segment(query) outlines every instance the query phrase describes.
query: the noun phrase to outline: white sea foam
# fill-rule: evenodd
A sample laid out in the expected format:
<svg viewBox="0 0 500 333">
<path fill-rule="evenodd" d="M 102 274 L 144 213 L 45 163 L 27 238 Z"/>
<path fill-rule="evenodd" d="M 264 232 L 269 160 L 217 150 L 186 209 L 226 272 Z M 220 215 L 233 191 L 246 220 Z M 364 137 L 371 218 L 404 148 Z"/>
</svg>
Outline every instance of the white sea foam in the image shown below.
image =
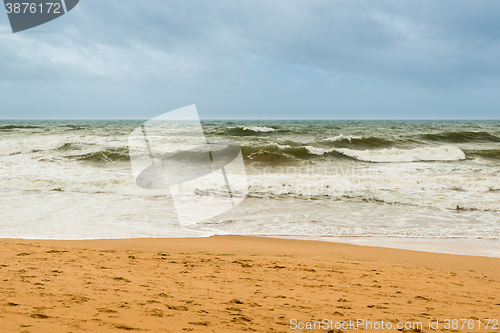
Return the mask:
<svg viewBox="0 0 500 333">
<path fill-rule="evenodd" d="M 270 143 L 270 145 L 273 145 L 280 149 L 284 149 L 293 148 L 289 145 L 282 145 L 278 143 Z"/>
<path fill-rule="evenodd" d="M 392 148 L 393 149 L 371 150 L 366 150 L 362 151 L 343 148 L 334 150 L 345 155 L 362 161 L 373 162 L 405 162 L 428 161 L 456 161 L 465 159 L 465 155 L 463 151 L 456 147 L 446 146 L 442 146 L 440 147 L 422 147 L 409 150 Z"/>
<path fill-rule="evenodd" d="M 0 238 L 48 239 L 100 239 L 173 237 L 207 237 L 213 235 L 213 232 L 205 232 L 180 228 L 172 202 L 166 197 L 132 197 L 103 193 L 96 194 L 90 193 L 47 192 L 0 191 L 0 200 L 4 206 L 10 209 L 0 209 Z"/>
<path fill-rule="evenodd" d="M 337 150 L 335 148 L 329 149 L 320 148 L 311 146 L 305 146 L 306 150 L 311 154 L 321 156 L 328 153 L 335 151 Z"/>
<path fill-rule="evenodd" d="M 315 165 L 312 169 L 289 168 L 288 173 L 275 172 L 264 172 L 260 174 L 250 174 L 249 183 L 251 196 L 268 198 L 285 197 L 324 199 L 343 199 L 347 198 L 377 202 L 444 209 L 457 209 L 487 211 L 500 211 L 499 193 L 495 189 L 500 189 L 500 180 L 493 171 L 489 172 L 475 173 L 473 168 L 467 167 L 458 168 L 452 165 L 444 166 L 429 167 L 422 163 L 415 163 L 411 166 L 396 164 L 391 166 L 382 164 L 368 168 L 353 168 L 321 170 L 321 166 Z"/>
<path fill-rule="evenodd" d="M 244 130 L 247 130 L 255 132 L 273 132 L 276 130 L 273 128 L 261 126 L 252 126 L 250 127 L 243 127 Z"/>
<path fill-rule="evenodd" d="M 482 169 L 471 165 L 439 164 L 430 164 L 422 162 L 408 163 L 382 163 L 374 165 L 360 164 L 352 168 L 344 166 L 340 169 L 322 169 L 332 163 L 314 164 L 312 171 L 292 167 L 284 172 L 262 172 L 251 167 L 247 171 L 249 175 L 250 195 L 266 197 L 327 198 L 337 198 L 348 197 L 393 203 L 452 209 L 458 208 L 484 210 L 500 210 L 499 194 L 500 180 L 497 169 Z M 110 193 L 135 196 L 151 196 L 166 195 L 166 193 L 141 189 L 135 185 L 127 165 L 96 167 L 78 161 L 44 153 L 38 153 L 7 156 L 0 160 L 0 190 L 52 191 L 57 190 L 68 192 L 93 193 Z M 204 185 L 207 195 L 218 195 L 226 190 L 208 183 Z M 322 154 L 326 149 L 310 147 L 310 151 Z M 193 194 L 198 190 L 193 187 Z"/>
<path fill-rule="evenodd" d="M 198 225 L 197 230 L 209 230 L 219 234 L 238 234 L 288 237 L 292 236 L 301 237 L 339 237 L 378 237 L 404 238 L 411 241 L 407 238 L 458 238 L 469 239 L 473 238 L 498 239 L 498 225 L 500 218 L 495 212 L 490 212 L 438 210 L 434 208 L 394 205 L 381 205 L 374 202 L 343 201 L 295 200 L 263 200 L 255 198 L 249 198 L 234 210 L 222 216 Z M 481 218 L 481 229 L 477 225 L 477 218 Z M 254 210 L 255 205 L 259 207 L 258 211 Z"/>
<path fill-rule="evenodd" d="M 7 155 L 21 153 L 28 153 L 32 151 L 43 150 L 55 149 L 61 147 L 61 140 L 65 140 L 63 138 L 52 136 L 38 136 L 36 137 L 12 137 L 2 138 L 0 141 L 0 155 Z"/>
<path fill-rule="evenodd" d="M 394 140 L 395 149 L 360 150 L 305 146 L 309 142 L 349 140 L 373 137 L 386 137 L 393 129 L 379 129 L 379 123 L 361 136 L 339 135 L 327 127 L 314 124 L 314 131 L 304 132 L 311 124 L 300 125 L 284 123 L 275 125 L 287 130 L 274 133 L 273 143 L 264 136 L 242 136 L 235 138 L 241 146 L 272 146 L 292 154 L 300 141 L 310 155 L 323 156 L 323 158 L 297 158 L 293 164 L 264 164 L 260 167 L 247 166 L 250 196 L 230 216 L 212 220 L 200 225 L 198 230 L 179 230 L 175 213 L 164 190 L 144 190 L 135 185 L 129 165 L 125 164 L 128 132 L 118 125 L 76 131 L 42 130 L 36 133 L 20 134 L 15 131 L 0 132 L 0 198 L 3 205 L 0 211 L 0 237 L 52 238 L 181 237 L 216 234 L 249 234 L 304 237 L 313 236 L 343 236 L 500 238 L 500 168 L 492 161 L 465 159 L 465 153 L 472 149 L 486 149 L 483 142 L 461 143 L 458 147 L 436 146 L 419 140 L 409 143 L 422 146 L 411 149 Z M 225 188 L 207 182 L 202 193 L 192 186 L 193 195 L 214 196 L 224 194 Z M 237 128 L 256 132 L 274 132 L 274 128 L 246 123 Z M 395 137 L 417 137 L 422 130 L 409 125 Z M 107 163 L 99 163 L 99 158 L 116 152 L 120 155 Z M 228 125 L 213 124 L 214 133 L 224 133 Z M 209 137 L 211 141 L 224 141 L 227 137 L 216 134 Z M 361 133 L 356 126 L 343 133 Z M 174 136 L 162 138 L 168 142 L 179 139 Z M 312 171 L 301 169 L 306 164 L 312 166 Z M 281 172 L 278 166 L 292 167 Z M 93 153 L 92 159 L 79 159 Z M 322 167 L 334 169 L 325 173 Z M 351 158 L 341 159 L 339 153 Z M 490 143 L 488 149 L 497 147 Z"/>
<path fill-rule="evenodd" d="M 411 149 L 397 149 L 397 148 L 377 150 L 356 150 L 345 148 L 335 148 L 327 149 L 310 146 L 306 146 L 307 151 L 311 154 L 321 156 L 335 151 L 344 155 L 361 161 L 372 162 L 407 162 L 430 161 L 456 161 L 465 159 L 465 153 L 457 147 L 446 146 L 436 147 L 423 147 Z"/>
<path fill-rule="evenodd" d="M 346 136 L 342 134 L 336 136 L 335 137 L 324 139 L 324 141 L 333 142 L 341 141 L 344 140 L 348 140 L 350 143 L 352 139 L 362 139 L 362 137 L 360 136 Z"/>
</svg>

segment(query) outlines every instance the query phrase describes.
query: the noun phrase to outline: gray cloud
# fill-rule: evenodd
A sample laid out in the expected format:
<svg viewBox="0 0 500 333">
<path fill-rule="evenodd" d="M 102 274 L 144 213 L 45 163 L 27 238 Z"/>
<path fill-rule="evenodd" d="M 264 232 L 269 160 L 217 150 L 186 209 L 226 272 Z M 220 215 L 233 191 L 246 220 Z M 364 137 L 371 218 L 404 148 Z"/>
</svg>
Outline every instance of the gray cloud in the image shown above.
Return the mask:
<svg viewBox="0 0 500 333">
<path fill-rule="evenodd" d="M 197 96 L 222 90 L 237 94 L 236 87 L 257 89 L 259 82 L 278 82 L 287 76 L 279 66 L 284 66 L 301 77 L 285 79 L 294 86 L 321 81 L 325 87 L 338 87 L 336 81 L 350 81 L 349 85 L 363 87 L 367 80 L 375 80 L 391 86 L 413 85 L 422 89 L 456 89 L 479 84 L 490 86 L 499 82 L 500 74 L 500 24 L 498 18 L 500 2 L 432 1 L 362 1 L 292 0 L 190 1 L 82 0 L 74 10 L 63 17 L 39 28 L 59 32 L 54 34 L 0 34 L 0 82 L 23 84 L 30 82 L 36 87 L 37 82 L 79 85 L 84 90 L 94 85 L 116 89 L 162 89 Z M 0 22 L 2 31 L 9 30 L 5 22 Z M 266 96 L 262 90 L 254 96 Z M 306 76 L 300 68 L 310 71 Z"/>
</svg>

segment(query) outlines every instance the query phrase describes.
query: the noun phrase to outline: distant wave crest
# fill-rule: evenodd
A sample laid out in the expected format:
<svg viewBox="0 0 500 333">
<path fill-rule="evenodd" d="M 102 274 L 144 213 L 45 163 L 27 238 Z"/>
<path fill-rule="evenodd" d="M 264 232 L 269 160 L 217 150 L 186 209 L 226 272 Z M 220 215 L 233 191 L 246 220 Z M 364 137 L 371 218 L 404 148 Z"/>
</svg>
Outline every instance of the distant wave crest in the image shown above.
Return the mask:
<svg viewBox="0 0 500 333">
<path fill-rule="evenodd" d="M 390 147 L 394 145 L 395 141 L 389 139 L 376 137 L 372 136 L 367 137 L 357 136 L 345 136 L 341 134 L 331 138 L 324 139 L 323 142 L 333 147 L 340 148 L 352 148 L 365 149 L 383 147 Z"/>
<path fill-rule="evenodd" d="M 233 136 L 250 136 L 269 135 L 270 133 L 287 131 L 289 130 L 277 130 L 274 128 L 262 126 L 255 126 L 245 127 L 241 126 L 239 127 L 231 127 L 224 130 L 221 134 Z"/>
<path fill-rule="evenodd" d="M 27 125 L 2 125 L 1 127 L 0 125 L 0 130 L 7 130 L 24 129 L 33 129 L 42 128 L 41 126 Z"/>
<path fill-rule="evenodd" d="M 482 131 L 450 131 L 434 134 L 423 134 L 421 137 L 426 140 L 432 141 L 445 142 L 456 143 L 479 142 L 500 142 L 500 138 L 498 136 Z"/>
</svg>

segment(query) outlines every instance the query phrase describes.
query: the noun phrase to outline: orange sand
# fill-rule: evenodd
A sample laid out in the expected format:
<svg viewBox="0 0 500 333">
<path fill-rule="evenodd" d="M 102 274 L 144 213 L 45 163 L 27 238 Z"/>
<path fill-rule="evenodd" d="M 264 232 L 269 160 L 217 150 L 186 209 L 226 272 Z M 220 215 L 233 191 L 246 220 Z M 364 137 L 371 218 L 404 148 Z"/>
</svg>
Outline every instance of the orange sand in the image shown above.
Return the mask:
<svg viewBox="0 0 500 333">
<path fill-rule="evenodd" d="M 429 320 L 460 319 L 474 319 L 476 328 L 455 331 L 494 332 L 499 330 L 478 330 L 477 321 L 486 318 L 500 319 L 500 259 L 427 253 L 321 242 L 234 236 L 218 236 L 210 238 L 67 241 L 0 240 L 0 332 L 115 332 L 128 331 L 163 332 L 238 332 L 242 331 L 273 332 L 340 332 L 336 330 L 291 330 L 291 319 L 300 322 L 330 320 L 334 323 L 360 319 L 395 323 L 410 321 L 423 322 L 423 332 L 433 332 L 427 327 Z M 389 330 L 364 330 L 384 333 Z"/>
</svg>

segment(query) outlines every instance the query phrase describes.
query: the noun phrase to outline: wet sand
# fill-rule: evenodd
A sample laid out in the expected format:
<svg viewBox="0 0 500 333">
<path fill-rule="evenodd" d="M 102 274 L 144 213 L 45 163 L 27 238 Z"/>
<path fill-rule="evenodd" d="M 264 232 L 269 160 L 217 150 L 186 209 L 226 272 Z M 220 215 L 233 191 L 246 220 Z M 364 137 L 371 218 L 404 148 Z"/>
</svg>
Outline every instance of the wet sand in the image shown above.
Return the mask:
<svg viewBox="0 0 500 333">
<path fill-rule="evenodd" d="M 374 323 L 423 322 L 422 332 L 433 332 L 427 328 L 429 321 L 440 320 L 439 331 L 454 331 L 444 329 L 444 319 L 470 319 L 475 328 L 456 331 L 495 331 L 491 326 L 486 330 L 483 320 L 481 330 L 477 321 L 487 318 L 500 319 L 500 259 L 494 258 L 450 255 L 322 242 L 235 236 L 216 236 L 211 238 L 66 241 L 0 240 L 0 332 L 111 332 L 134 331 L 159 332 L 233 332 L 246 331 L 269 332 L 327 332 L 331 330 L 301 330 L 295 325 L 328 319 L 331 325 L 361 319 Z M 360 330 L 382 332 L 389 330 L 371 330 L 366 326 L 359 326 Z M 403 332 L 420 331 L 414 327 Z"/>
</svg>

